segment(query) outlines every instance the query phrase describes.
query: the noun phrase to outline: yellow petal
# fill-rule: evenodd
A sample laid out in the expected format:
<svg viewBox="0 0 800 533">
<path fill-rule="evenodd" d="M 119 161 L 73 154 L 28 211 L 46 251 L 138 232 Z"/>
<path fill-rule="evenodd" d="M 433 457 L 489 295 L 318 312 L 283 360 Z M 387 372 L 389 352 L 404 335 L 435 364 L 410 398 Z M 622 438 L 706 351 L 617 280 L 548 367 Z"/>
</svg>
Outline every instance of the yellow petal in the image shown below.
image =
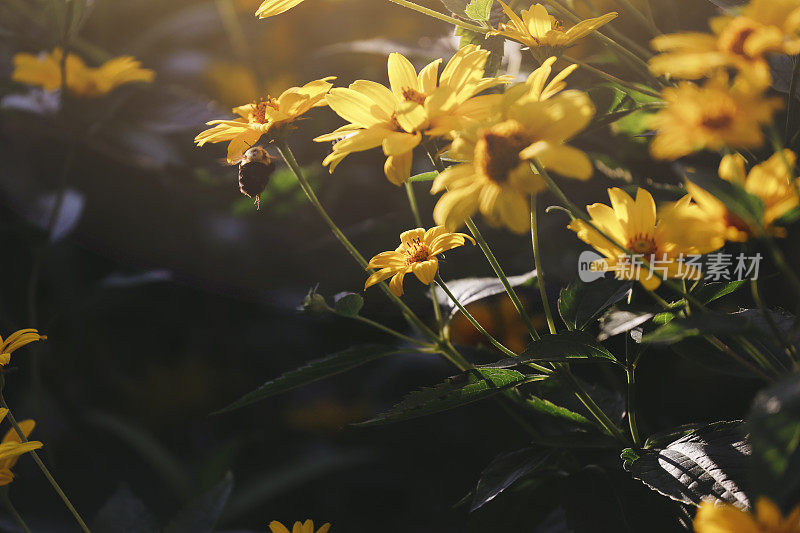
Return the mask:
<svg viewBox="0 0 800 533">
<path fill-rule="evenodd" d="M 257 10 L 255 14 L 260 18 L 265 18 L 280 14 L 290 9 L 303 2 L 305 0 L 265 0 Z"/>
<path fill-rule="evenodd" d="M 328 104 L 339 116 L 352 123 L 360 126 L 366 128 L 383 123 L 388 123 L 391 118 L 389 114 L 371 98 L 360 92 L 347 88 L 335 88 L 330 91 L 326 98 Z"/>
<path fill-rule="evenodd" d="M 429 260 L 412 264 L 412 271 L 423 284 L 428 285 L 434 280 L 438 267 L 438 261 L 435 257 Z"/>
<path fill-rule="evenodd" d="M 387 157 L 384 167 L 384 171 L 387 178 L 392 183 L 399 186 L 407 182 L 410 178 L 413 160 L 413 152 L 410 151 L 399 155 Z"/>
<path fill-rule="evenodd" d="M 422 134 L 411 134 L 400 132 L 391 132 L 385 136 L 382 143 L 384 154 L 388 156 L 400 156 L 412 151 L 421 142 Z"/>
<path fill-rule="evenodd" d="M 405 89 L 420 90 L 417 73 L 410 61 L 399 53 L 395 52 L 389 55 L 388 64 L 388 71 L 390 83 L 392 91 L 398 98 L 402 98 Z"/>
</svg>

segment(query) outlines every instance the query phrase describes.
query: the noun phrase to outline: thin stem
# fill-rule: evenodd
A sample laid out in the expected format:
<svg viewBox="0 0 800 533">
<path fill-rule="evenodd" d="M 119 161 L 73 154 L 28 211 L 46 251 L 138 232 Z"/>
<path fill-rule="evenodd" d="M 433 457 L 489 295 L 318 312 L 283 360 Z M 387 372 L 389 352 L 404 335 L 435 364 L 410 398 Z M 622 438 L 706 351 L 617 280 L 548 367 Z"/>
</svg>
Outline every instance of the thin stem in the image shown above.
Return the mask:
<svg viewBox="0 0 800 533">
<path fill-rule="evenodd" d="M 53 488 L 62 500 L 84 533 L 90 533 L 89 529 L 74 506 L 56 481 L 35 450 L 29 451 L 29 453 Z M 22 443 L 27 443 L 28 439 L 20 428 L 15 418 L 9 408 L 1 391 L 0 394 L 0 406 L 8 410 L 7 417 Z"/>
<path fill-rule="evenodd" d="M 427 343 L 418 340 L 403 334 L 389 327 L 360 315 L 357 315 L 348 317 L 391 335 L 406 342 L 431 349 L 434 345 Z"/>
<path fill-rule="evenodd" d="M 294 174 L 311 204 L 315 207 L 333 234 L 362 268 L 366 270 L 368 263 L 330 217 L 315 194 L 287 143 L 281 138 L 277 138 L 274 142 L 286 163 Z M 424 335 L 433 340 L 438 340 L 438 336 L 424 324 L 408 306 L 398 297 L 393 294 L 384 282 L 377 284 L 392 302 L 400 308 L 406 319 Z"/>
<path fill-rule="evenodd" d="M 628 442 L 624 434 L 583 388 L 572 373 L 571 373 L 566 365 L 560 364 L 555 366 L 560 375 L 566 378 L 569 384 L 573 389 L 576 396 L 579 400 L 587 409 L 606 433 L 624 443 Z"/>
<path fill-rule="evenodd" d="M 8 492 L 8 487 L 7 486 L 0 488 L 0 500 L 2 500 L 3 505 L 6 509 L 12 516 L 19 526 L 22 528 L 25 533 L 32 533 L 22 517 L 13 505 L 9 497 Z"/>
<path fill-rule="evenodd" d="M 530 317 L 514 289 L 485 239 L 472 219 L 468 218 L 465 223 L 501 283 L 527 328 L 531 337 L 536 340 L 540 338 Z M 434 166 L 438 172 L 443 172 L 445 167 L 439 156 L 426 144 L 425 148 Z"/>
<path fill-rule="evenodd" d="M 406 181 L 405 188 L 410 208 L 414 218 L 415 223 L 419 229 L 424 227 L 412 183 Z M 443 334 L 444 322 L 439 302 L 438 303 L 433 285 L 430 288 L 430 294 L 436 322 L 440 330 L 440 334 Z"/>
<path fill-rule="evenodd" d="M 258 83 L 260 90 L 264 90 L 266 86 L 266 82 L 257 62 L 247 41 L 245 38 L 245 34 L 232 0 L 215 0 L 216 7 L 234 53 L 241 62 L 249 64 Z"/>
<path fill-rule="evenodd" d="M 636 400 L 636 394 L 635 365 L 630 364 L 626 367 L 627 387 L 627 415 L 630 431 L 634 446 L 639 447 L 641 443 L 638 425 L 636 408 L 635 404 Z M 626 338 L 626 345 L 627 343 L 627 336 Z"/>
<path fill-rule="evenodd" d="M 663 98 L 661 94 L 651 89 L 639 86 L 633 83 L 621 79 L 593 66 L 581 60 L 569 56 L 563 55 L 562 58 L 567 61 L 574 63 L 591 72 L 607 80 L 646 95 L 661 99 Z"/>
<path fill-rule="evenodd" d="M 657 27 L 653 21 L 646 16 L 628 0 L 614 0 L 632 14 L 656 37 L 662 33 Z"/>
<path fill-rule="evenodd" d="M 453 17 L 446 15 L 434 10 L 427 8 L 406 0 L 388 0 L 388 1 L 434 18 L 462 28 L 471 31 L 483 34 L 488 33 L 491 29 L 467 23 Z"/>
<path fill-rule="evenodd" d="M 557 333 L 552 311 L 546 289 L 544 274 L 541 258 L 541 249 L 539 240 L 538 221 L 538 196 L 535 192 L 531 197 L 531 231 L 533 252 L 537 278 L 537 282 L 549 329 L 551 334 Z"/>
</svg>

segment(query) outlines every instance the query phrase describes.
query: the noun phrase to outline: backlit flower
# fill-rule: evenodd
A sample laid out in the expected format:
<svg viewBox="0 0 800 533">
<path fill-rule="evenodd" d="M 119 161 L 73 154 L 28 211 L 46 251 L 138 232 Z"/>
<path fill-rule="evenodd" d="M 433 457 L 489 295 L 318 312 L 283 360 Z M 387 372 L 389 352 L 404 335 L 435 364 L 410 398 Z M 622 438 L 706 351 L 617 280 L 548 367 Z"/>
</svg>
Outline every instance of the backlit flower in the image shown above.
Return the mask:
<svg viewBox="0 0 800 533">
<path fill-rule="evenodd" d="M 414 149 L 426 138 L 446 137 L 469 122 L 485 118 L 501 96 L 497 95 L 474 96 L 486 89 L 510 81 L 508 77 L 484 78 L 484 67 L 490 53 L 474 45 L 469 45 L 460 49 L 448 63 L 439 78 L 440 59 L 430 63 L 418 74 L 409 60 L 398 53 L 391 53 L 388 62 L 388 71 L 391 89 L 373 81 L 358 80 L 346 88 L 334 88 L 327 97 L 327 102 L 333 110 L 350 123 L 329 134 L 316 138 L 317 142 L 338 141 L 324 162 L 332 172 L 347 155 L 381 146 L 386 157 L 385 174 L 392 183 L 400 185 L 410 178 Z"/>
<path fill-rule="evenodd" d="M 717 503 L 709 501 L 701 502 L 693 523 L 695 533 L 800 533 L 800 506 L 795 507 L 790 514 L 784 517 L 777 505 L 767 498 L 760 498 L 755 504 L 755 513 L 749 512 L 727 503 Z"/>
<path fill-rule="evenodd" d="M 521 11 L 521 16 L 516 14 L 510 7 L 500 0 L 504 11 L 510 20 L 506 23 L 501 23 L 498 30 L 491 32 L 487 35 L 500 35 L 528 46 L 536 57 L 544 58 L 554 55 L 559 55 L 565 49 L 573 45 L 579 40 L 617 17 L 617 12 L 608 13 L 600 17 L 583 20 L 568 29 L 564 28 L 560 22 L 548 13 L 547 9 L 541 4 L 537 3 L 529 9 Z"/>
<path fill-rule="evenodd" d="M 13 481 L 14 477 L 12 470 L 21 455 L 40 448 L 44 445 L 38 441 L 29 441 L 23 444 L 15 429 L 11 428 L 5 435 L 0 444 L 0 486 L 4 486 L 9 484 Z M 17 424 L 27 440 L 35 425 L 34 420 L 23 420 Z M 8 413 L 8 409 L 2 408 L 0 411 L 0 421 L 3 420 Z"/>
<path fill-rule="evenodd" d="M 431 192 L 435 194 L 446 190 L 434 208 L 434 221 L 452 230 L 458 229 L 479 210 L 491 225 L 507 227 L 518 234 L 528 231 L 530 222 L 529 196 L 546 188 L 545 182 L 531 167 L 531 161 L 536 161 L 546 168 L 568 177 L 586 180 L 593 175 L 593 166 L 586 154 L 564 143 L 585 128 L 594 115 L 595 109 L 588 96 L 580 91 L 566 91 L 551 97 L 555 89 L 561 88 L 563 72 L 554 79 L 554 83 L 544 87 L 543 73 L 549 73 L 550 64 L 546 62 L 541 71 L 533 74 L 524 85 L 510 88 L 501 108 L 493 120 L 478 124 L 460 133 L 451 146 L 449 154 L 453 159 L 466 162 L 449 167 L 435 179 Z"/>
<path fill-rule="evenodd" d="M 797 55 L 800 51 L 800 0 L 753 0 L 736 16 L 724 16 L 711 19 L 712 34 L 702 33 L 684 33 L 661 35 L 652 41 L 653 48 L 663 53 L 650 60 L 651 71 L 656 74 L 667 74 L 674 77 L 688 79 L 697 79 L 710 75 L 721 68 L 732 67 L 761 87 L 768 87 L 771 82 L 770 70 L 765 56 L 769 54 L 780 54 Z"/>
<path fill-rule="evenodd" d="M 599 270 L 614 271 L 618 278 L 639 280 L 646 289 L 656 289 L 665 277 L 671 278 L 698 279 L 700 271 L 690 269 L 678 261 L 681 256 L 704 254 L 720 248 L 724 243 L 716 226 L 708 223 L 704 213 L 696 206 L 691 204 L 689 196 L 658 210 L 651 193 L 639 187 L 635 200 L 619 188 L 608 189 L 611 206 L 598 203 L 586 206 L 591 222 L 597 229 L 581 219 L 573 220 L 568 226 L 582 240 L 593 247 L 606 258 L 596 264 Z M 653 268 L 652 272 L 645 266 L 642 260 L 649 262 Z M 629 256 L 619 246 L 628 250 L 635 256 Z"/>
<path fill-rule="evenodd" d="M 748 174 L 744 159 L 740 154 L 724 156 L 718 171 L 721 178 L 739 185 L 747 192 L 759 198 L 764 206 L 763 218 L 759 222 L 767 233 L 778 236 L 785 236 L 785 230 L 773 226 L 774 222 L 799 205 L 796 187 L 800 187 L 800 179 L 796 179 L 792 185 L 790 169 L 795 169 L 796 155 L 788 149 L 782 153 L 776 153 L 765 162 L 753 166 Z M 688 181 L 687 188 L 701 209 L 713 219 L 723 225 L 725 238 L 730 241 L 743 242 L 751 237 L 751 230 L 745 222 L 735 214 L 728 211 L 724 204 L 710 193 Z"/>
<path fill-rule="evenodd" d="M 95 97 L 104 95 L 121 85 L 136 82 L 152 82 L 155 77 L 154 70 L 142 68 L 140 62 L 129 56 L 116 57 L 95 68 L 87 66 L 79 56 L 69 53 L 65 61 L 66 87 L 73 94 L 85 97 Z M 14 71 L 11 77 L 14 81 L 44 88 L 49 91 L 60 89 L 62 85 L 62 69 L 61 65 L 63 54 L 62 49 L 56 48 L 51 53 L 36 55 L 25 53 L 19 53 L 14 56 Z"/>
<path fill-rule="evenodd" d="M 289 125 L 312 108 L 326 106 L 325 96 L 331 88 L 334 77 L 327 77 L 309 83 L 302 87 L 294 87 L 285 91 L 277 98 L 268 97 L 252 103 L 234 108 L 233 112 L 239 117 L 229 120 L 213 120 L 206 124 L 213 127 L 200 133 L 195 139 L 198 146 L 202 146 L 206 143 L 229 142 L 227 159 L 229 163 L 234 164 L 241 160 L 245 151 L 257 143 L 263 135 L 273 135 L 280 129 Z"/>
<path fill-rule="evenodd" d="M 4 340 L 0 337 L 0 366 L 4 366 L 8 364 L 12 353 L 16 350 L 30 343 L 48 339 L 47 337 L 39 334 L 37 330 L 29 328 L 17 331 L 11 334 Z"/>
<path fill-rule="evenodd" d="M 381 253 L 373 257 L 366 268 L 381 269 L 369 276 L 365 284 L 365 289 L 391 277 L 389 288 L 397 296 L 403 296 L 403 280 L 405 275 L 412 272 L 423 283 L 428 285 L 433 281 L 438 269 L 438 255 L 457 247 L 464 245 L 467 240 L 476 243 L 470 236 L 460 233 L 451 233 L 441 226 L 437 226 L 426 231 L 422 227 L 404 232 L 400 236 L 401 244 L 396 250 Z"/>
<path fill-rule="evenodd" d="M 657 159 L 673 160 L 703 149 L 720 150 L 726 147 L 735 148 L 759 148 L 764 142 L 763 126 L 771 122 L 774 112 L 783 106 L 781 99 L 764 97 L 752 84 L 741 78 L 730 84 L 727 77 L 722 74 L 711 79 L 702 87 L 690 82 L 682 82 L 676 87 L 664 88 L 662 95 L 668 106 L 651 117 L 650 126 L 658 132 L 650 146 L 652 155 Z"/>
<path fill-rule="evenodd" d="M 265 0 L 258 8 L 255 14 L 262 19 L 277 15 L 285 12 L 303 2 L 305 0 Z"/>
</svg>

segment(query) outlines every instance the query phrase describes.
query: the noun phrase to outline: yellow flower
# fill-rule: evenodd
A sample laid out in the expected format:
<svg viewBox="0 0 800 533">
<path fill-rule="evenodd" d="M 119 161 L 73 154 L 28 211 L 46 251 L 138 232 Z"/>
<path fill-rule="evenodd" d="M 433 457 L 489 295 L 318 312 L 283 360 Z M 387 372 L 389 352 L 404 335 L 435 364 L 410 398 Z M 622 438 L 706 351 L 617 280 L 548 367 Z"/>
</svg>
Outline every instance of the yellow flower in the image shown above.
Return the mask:
<svg viewBox="0 0 800 533">
<path fill-rule="evenodd" d="M 257 17 L 262 19 L 277 15 L 285 12 L 303 2 L 305 0 L 264 0 L 255 13 Z"/>
<path fill-rule="evenodd" d="M 47 337 L 39 334 L 37 330 L 28 328 L 17 331 L 8 336 L 4 342 L 0 336 L 0 366 L 6 366 L 10 361 L 11 354 L 16 350 L 30 343 L 48 339 Z"/>
<path fill-rule="evenodd" d="M 676 203 L 664 206 L 657 212 L 655 201 L 649 191 L 639 188 L 635 200 L 619 188 L 608 189 L 611 206 L 598 203 L 587 206 L 591 222 L 600 232 L 581 219 L 573 220 L 568 226 L 582 240 L 592 246 L 607 259 L 596 264 L 600 270 L 614 271 L 620 279 L 634 279 L 640 281 L 645 288 L 652 290 L 659 286 L 663 277 L 696 279 L 701 273 L 683 266 L 678 260 L 683 255 L 694 255 L 708 253 L 721 247 L 724 243 L 716 226 L 707 222 L 707 217 L 696 205 L 692 205 L 688 195 Z M 615 243 L 636 254 L 636 258 L 627 255 Z M 642 265 L 642 259 L 650 263 L 653 271 Z"/>
<path fill-rule="evenodd" d="M 651 44 L 655 50 L 663 53 L 653 58 L 649 63 L 653 74 L 667 74 L 674 77 L 688 79 L 698 79 L 709 75 L 722 68 L 732 67 L 751 79 L 757 86 L 765 88 L 771 84 L 770 70 L 765 55 L 775 53 L 793 55 L 800 54 L 800 0 L 752 0 L 749 5 L 743 8 L 740 16 L 724 16 L 711 19 L 712 34 L 694 32 L 662 35 L 654 39 Z"/>
<path fill-rule="evenodd" d="M 693 523 L 696 533 L 800 533 L 800 506 L 795 507 L 788 516 L 784 517 L 776 504 L 766 498 L 760 498 L 756 503 L 755 514 L 740 509 L 730 504 L 724 503 L 716 504 L 710 501 L 704 501 L 699 507 Z"/>
<path fill-rule="evenodd" d="M 317 142 L 338 141 L 324 162 L 332 172 L 347 155 L 381 146 L 386 157 L 385 174 L 392 183 L 399 185 L 407 181 L 410 176 L 414 149 L 426 138 L 445 137 L 468 122 L 485 118 L 500 96 L 496 95 L 474 96 L 488 88 L 509 81 L 510 77 L 484 78 L 484 67 L 490 53 L 473 44 L 460 49 L 443 69 L 440 79 L 438 75 L 441 59 L 430 63 L 418 74 L 409 60 L 398 53 L 392 53 L 388 60 L 388 71 L 391 89 L 372 81 L 358 80 L 346 88 L 334 88 L 327 97 L 327 102 L 333 110 L 350 123 L 329 134 L 316 138 Z"/>
<path fill-rule="evenodd" d="M 608 13 L 599 17 L 583 20 L 568 29 L 564 29 L 560 22 L 548 13 L 547 9 L 541 4 L 537 3 L 528 10 L 523 10 L 520 17 L 510 7 L 500 0 L 504 10 L 509 19 L 509 23 L 501 23 L 498 30 L 491 32 L 487 35 L 501 35 L 511 40 L 517 41 L 529 47 L 535 56 L 544 58 L 554 54 L 559 55 L 565 49 L 573 45 L 579 40 L 617 17 L 617 12 Z"/>
<path fill-rule="evenodd" d="M 651 117 L 650 126 L 658 131 L 650 147 L 652 155 L 658 159 L 673 160 L 703 149 L 720 150 L 725 147 L 736 148 L 758 148 L 764 143 L 763 126 L 772 122 L 773 113 L 784 106 L 779 98 L 766 98 L 752 84 L 741 78 L 730 84 L 726 75 L 721 74 L 709 80 L 703 87 L 684 81 L 677 87 L 666 88 L 661 92 L 668 106 Z"/>
<path fill-rule="evenodd" d="M 437 226 L 426 231 L 420 228 L 403 232 L 400 236 L 401 243 L 395 251 L 387 251 L 374 256 L 370 261 L 366 268 L 380 269 L 369 277 L 365 284 L 365 290 L 371 286 L 391 277 L 389 288 L 398 297 L 403 295 L 403 280 L 405 275 L 413 272 L 422 283 L 428 285 L 433 281 L 438 269 L 438 255 L 453 248 L 464 245 L 467 239 L 475 244 L 474 240 L 470 236 L 460 233 L 451 233 L 441 226 Z"/>
<path fill-rule="evenodd" d="M 200 147 L 209 142 L 213 143 L 229 141 L 227 158 L 229 163 L 234 164 L 241 160 L 245 151 L 251 147 L 264 135 L 274 135 L 276 131 L 288 125 L 313 108 L 326 106 L 325 96 L 331 88 L 334 77 L 328 77 L 308 83 L 302 87 L 294 87 L 285 91 L 277 98 L 270 97 L 245 105 L 234 108 L 233 112 L 239 116 L 232 120 L 216 120 L 206 123 L 213 127 L 202 132 L 194 139 Z"/>
<path fill-rule="evenodd" d="M 724 156 L 718 171 L 721 178 L 739 185 L 747 192 L 759 198 L 764 206 L 764 214 L 760 222 L 765 231 L 775 236 L 785 236 L 785 229 L 772 226 L 774 222 L 799 205 L 795 186 L 800 187 L 800 179 L 796 179 L 792 185 L 790 169 L 794 169 L 797 159 L 795 153 L 787 149 L 782 153 L 776 153 L 765 162 L 756 165 L 747 173 L 744 159 L 740 154 Z M 735 214 L 729 212 L 723 203 L 711 194 L 689 181 L 687 188 L 694 199 L 702 210 L 724 227 L 723 233 L 728 241 L 739 242 L 747 241 L 751 236 L 751 230 L 745 222 Z"/>
<path fill-rule="evenodd" d="M 505 226 L 519 234 L 528 231 L 530 222 L 529 195 L 545 188 L 545 182 L 530 168 L 532 160 L 564 176 L 586 180 L 594 173 L 592 163 L 582 151 L 566 145 L 566 141 L 585 128 L 594 115 L 594 107 L 587 95 L 578 91 L 566 91 L 555 95 L 563 86 L 563 80 L 574 68 L 570 67 L 556 76 L 550 84 L 545 84 L 553 61 L 548 60 L 523 84 L 510 88 L 504 96 L 502 107 L 492 120 L 478 124 L 458 134 L 449 151 L 451 158 L 467 162 L 449 167 L 436 178 L 431 189 L 432 194 L 447 190 L 434 207 L 434 221 L 454 231 L 479 210 L 492 226 Z"/>
<path fill-rule="evenodd" d="M 281 523 L 273 520 L 269 525 L 271 533 L 315 533 L 313 520 L 308 519 L 304 523 L 298 522 L 300 521 L 295 522 L 291 531 Z M 327 523 L 319 528 L 316 533 L 327 533 L 332 525 Z"/>
<path fill-rule="evenodd" d="M 0 444 L 0 486 L 4 486 L 9 484 L 13 481 L 14 476 L 11 470 L 15 465 L 21 455 L 40 448 L 44 445 L 38 441 L 29 441 L 23 444 L 15 429 L 11 429 L 5 435 Z M 18 423 L 20 429 L 27 439 L 35 426 L 34 420 L 24 420 Z M 8 409 L 2 408 L 0 411 L 0 421 L 2 421 L 8 413 Z"/>
<path fill-rule="evenodd" d="M 124 56 L 113 58 L 97 68 L 88 67 L 80 57 L 70 53 L 65 60 L 66 88 L 74 94 L 86 97 L 93 97 L 105 95 L 120 85 L 135 82 L 152 82 L 155 77 L 154 70 L 141 68 L 141 63 L 130 56 Z M 61 63 L 63 56 L 61 49 L 57 48 L 48 54 L 33 55 L 26 53 L 19 53 L 14 56 L 14 71 L 11 78 L 15 81 L 36 86 L 40 86 L 49 91 L 56 90 L 62 87 L 62 74 Z"/>
</svg>

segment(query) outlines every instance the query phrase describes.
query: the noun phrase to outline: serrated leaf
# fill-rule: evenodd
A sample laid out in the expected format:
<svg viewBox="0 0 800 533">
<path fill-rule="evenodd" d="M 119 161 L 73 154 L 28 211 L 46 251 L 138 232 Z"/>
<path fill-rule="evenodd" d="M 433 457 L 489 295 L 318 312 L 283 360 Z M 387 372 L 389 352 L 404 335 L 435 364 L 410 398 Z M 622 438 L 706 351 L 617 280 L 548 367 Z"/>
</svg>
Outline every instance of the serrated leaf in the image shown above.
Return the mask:
<svg viewBox="0 0 800 533">
<path fill-rule="evenodd" d="M 341 293 L 335 297 L 335 312 L 343 316 L 350 317 L 356 317 L 364 306 L 364 300 L 361 295 L 354 293 Z"/>
<path fill-rule="evenodd" d="M 749 280 L 736 281 L 728 282 L 715 282 L 707 283 L 694 290 L 691 294 L 696 298 L 705 304 L 712 302 L 734 292 L 749 283 Z"/>
<path fill-rule="evenodd" d="M 92 530 L 96 533 L 158 533 L 161 529 L 155 517 L 141 500 L 135 496 L 127 486 L 122 485 L 106 502 L 96 516 L 92 525 Z"/>
<path fill-rule="evenodd" d="M 446 282 L 449 289 L 461 304 L 465 307 L 471 303 L 505 292 L 505 288 L 497 277 L 487 277 L 483 278 L 466 278 Z M 450 320 L 459 310 L 445 292 L 436 285 L 435 292 L 437 300 L 442 308 L 444 315 Z M 536 278 L 536 270 L 517 276 L 511 276 L 507 278 L 509 282 L 514 288 L 530 282 Z"/>
<path fill-rule="evenodd" d="M 213 533 L 215 527 L 224 508 L 227 503 L 233 488 L 233 476 L 229 471 L 218 484 L 178 513 L 164 530 L 164 533 Z"/>
<path fill-rule="evenodd" d="M 532 409 L 542 414 L 555 418 L 580 426 L 593 427 L 592 423 L 586 417 L 567 408 L 563 407 L 543 398 L 536 396 L 532 396 L 526 400 L 526 405 Z"/>
<path fill-rule="evenodd" d="M 487 22 L 490 20 L 492 8 L 494 4 L 494 0 L 471 0 L 464 10 L 465 15 L 473 20 Z"/>
<path fill-rule="evenodd" d="M 782 506 L 789 506 L 796 503 L 800 487 L 800 375 L 794 374 L 788 378 L 760 392 L 753 402 L 747 421 L 747 428 L 750 433 L 753 450 L 751 469 L 751 476 L 754 494 L 766 496 Z"/>
<path fill-rule="evenodd" d="M 315 360 L 302 367 L 286 373 L 276 379 L 266 382 L 257 389 L 247 394 L 238 400 L 213 414 L 219 414 L 228 412 L 310 383 L 341 373 L 386 356 L 400 352 L 397 347 L 377 345 L 356 346 L 321 359 Z"/>
<path fill-rule="evenodd" d="M 516 481 L 529 475 L 544 466 L 551 455 L 551 451 L 543 451 L 537 448 L 528 448 L 499 455 L 483 470 L 474 492 L 469 512 L 475 511 L 493 499 Z"/>
<path fill-rule="evenodd" d="M 632 476 L 668 498 L 687 504 L 697 505 L 704 499 L 720 500 L 746 509 L 751 505 L 746 493 L 746 466 L 751 452 L 750 447 L 741 431 L 741 424 L 737 422 L 722 422 L 705 426 L 676 440 L 659 450 L 637 450 L 634 457 L 630 450 L 623 452 L 624 467 Z"/>
<path fill-rule="evenodd" d="M 566 332 L 554 335 L 544 335 L 539 339 L 530 342 L 519 358 L 528 362 L 534 361 L 565 362 L 571 362 L 577 360 L 604 360 L 619 364 L 613 354 L 587 334 L 579 331 L 575 332 Z"/>
<path fill-rule="evenodd" d="M 586 283 L 577 278 L 562 290 L 558 302 L 559 313 L 568 328 L 572 330 L 585 328 L 591 321 L 606 309 L 626 297 L 632 286 L 632 282 L 626 282 L 613 279 L 603 279 L 590 283 Z"/>
<path fill-rule="evenodd" d="M 535 376 L 527 376 L 515 370 L 486 368 L 474 370 L 447 380 L 434 387 L 411 392 L 399 403 L 389 410 L 367 421 L 356 424 L 358 426 L 370 426 L 408 420 L 441 412 L 465 405 L 488 398 L 503 391 L 529 382 L 539 378 Z"/>
</svg>

